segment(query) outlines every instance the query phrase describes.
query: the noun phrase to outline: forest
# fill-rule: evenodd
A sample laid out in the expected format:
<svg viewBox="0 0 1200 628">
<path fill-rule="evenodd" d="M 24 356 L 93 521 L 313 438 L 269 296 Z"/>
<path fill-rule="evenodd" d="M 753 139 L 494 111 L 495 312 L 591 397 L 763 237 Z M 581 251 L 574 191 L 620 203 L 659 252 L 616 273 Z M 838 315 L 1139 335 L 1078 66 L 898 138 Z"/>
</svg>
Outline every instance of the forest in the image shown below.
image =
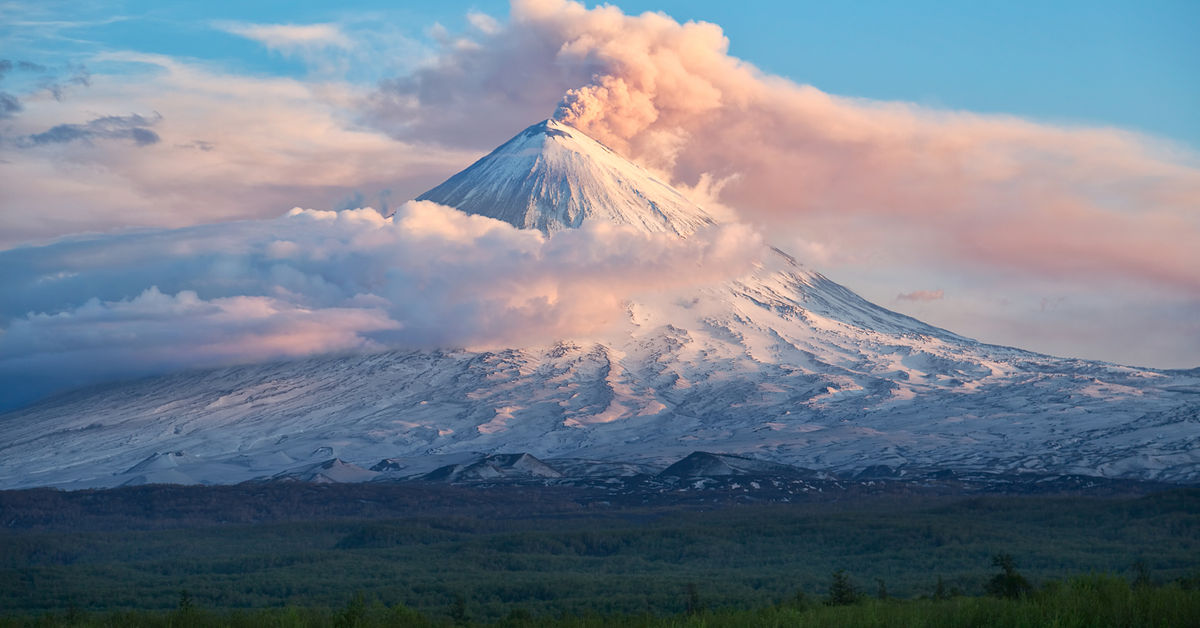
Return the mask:
<svg viewBox="0 0 1200 628">
<path fill-rule="evenodd" d="M 256 511 L 242 498 L 212 498 L 205 513 L 178 514 L 153 487 L 120 496 L 97 494 L 0 495 L 0 626 L 51 625 L 583 625 L 981 625 L 970 618 L 987 617 L 990 625 L 1045 625 L 1053 615 L 1056 625 L 1182 625 L 1174 619 L 1200 616 L 1200 490 L 1186 488 L 1127 497 L 1003 496 L 878 497 L 804 503 L 616 506 L 573 501 L 563 492 L 545 496 L 530 488 L 488 493 L 485 500 L 466 489 L 392 494 L 402 506 L 366 505 L 362 488 L 333 493 L 361 506 L 289 518 L 286 510 Z M 96 501 L 67 520 L 52 515 L 46 499 Z M 995 579 L 1007 576 L 1018 585 L 1007 594 Z M 1092 623 L 1071 623 L 1069 617 L 1094 617 Z"/>
</svg>

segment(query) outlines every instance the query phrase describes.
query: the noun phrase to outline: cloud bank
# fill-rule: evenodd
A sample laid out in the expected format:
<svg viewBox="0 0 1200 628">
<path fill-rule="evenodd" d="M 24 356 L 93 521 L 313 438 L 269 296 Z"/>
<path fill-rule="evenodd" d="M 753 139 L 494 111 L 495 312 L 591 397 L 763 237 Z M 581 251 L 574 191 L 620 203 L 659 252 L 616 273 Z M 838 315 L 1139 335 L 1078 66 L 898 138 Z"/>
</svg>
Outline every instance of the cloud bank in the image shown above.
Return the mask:
<svg viewBox="0 0 1200 628">
<path fill-rule="evenodd" d="M 388 218 L 369 208 L 337 212 L 295 209 L 283 218 L 65 240 L 48 246 L 0 251 L 0 292 L 10 296 L 0 306 L 0 390 L 0 406 L 11 406 L 48 393 L 98 381 L 187 368 L 258 362 L 328 353 L 398 348 L 493 347 L 538 345 L 564 338 L 585 338 L 623 319 L 627 300 L 649 291 L 665 294 L 748 272 L 763 248 L 761 239 L 746 226 L 731 224 L 704 230 L 687 240 L 602 223 L 549 236 L 427 202 L 408 202 Z"/>
</svg>

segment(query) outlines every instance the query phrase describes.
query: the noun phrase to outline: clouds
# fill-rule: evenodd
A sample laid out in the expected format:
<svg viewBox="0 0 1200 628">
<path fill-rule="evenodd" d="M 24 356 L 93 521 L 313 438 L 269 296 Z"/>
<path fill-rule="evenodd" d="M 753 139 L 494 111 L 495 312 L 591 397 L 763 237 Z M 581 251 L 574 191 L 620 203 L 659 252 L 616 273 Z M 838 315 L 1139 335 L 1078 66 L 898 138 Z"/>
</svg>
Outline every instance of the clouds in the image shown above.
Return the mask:
<svg viewBox="0 0 1200 628">
<path fill-rule="evenodd" d="M 1200 218 L 1200 176 L 1196 156 L 1117 130 L 1054 127 L 1008 117 L 932 110 L 901 103 L 881 103 L 842 98 L 770 77 L 727 54 L 728 42 L 716 25 L 679 23 L 659 15 L 625 16 L 610 8 L 586 11 L 578 5 L 547 1 L 517 3 L 519 18 L 563 33 L 565 42 L 556 55 L 558 62 L 590 67 L 592 75 L 585 85 L 568 91 L 556 115 L 629 155 L 671 173 L 676 180 L 695 181 L 702 175 L 739 177 L 724 188 L 720 199 L 761 221 L 792 226 L 814 215 L 860 216 L 872 222 L 857 224 L 869 239 L 902 233 L 917 239 L 935 238 L 943 245 L 910 249 L 909 257 L 927 256 L 1030 272 L 1087 277 L 1120 276 L 1165 283 L 1200 295 Z"/>
<path fill-rule="evenodd" d="M 0 291 L 8 296 L 0 306 L 0 388 L 9 392 L 0 405 L 10 405 L 85 383 L 187 368 L 257 362 L 334 352 L 411 348 L 524 346 L 598 333 L 623 319 L 625 303 L 641 293 L 669 294 L 748 272 L 763 249 L 761 238 L 745 226 L 733 224 L 704 230 L 688 240 L 599 223 L 549 236 L 427 202 L 408 202 L 389 219 L 368 208 L 338 212 L 297 209 L 275 220 L 235 222 L 171 230 L 72 238 L 47 246 L 0 251 Z"/>
<path fill-rule="evenodd" d="M 163 117 L 157 113 L 151 117 L 134 114 L 123 116 L 105 116 L 91 120 L 84 124 L 59 124 L 45 131 L 28 136 L 24 141 L 27 145 L 38 145 L 54 143 L 65 143 L 78 140 L 107 139 L 128 139 L 138 146 L 145 146 L 160 142 L 160 136 L 148 127 L 158 123 Z"/>
<path fill-rule="evenodd" d="M 350 38 L 336 24 L 328 23 L 295 25 L 297 24 L 258 24 L 236 23 L 219 23 L 218 27 L 231 33 L 259 42 L 268 48 L 285 54 L 325 47 L 347 48 L 351 46 Z"/>
<path fill-rule="evenodd" d="M 463 32 L 372 15 L 320 14 L 309 23 L 199 22 L 248 39 L 304 68 L 294 79 L 233 70 L 228 65 L 103 47 L 65 60 L 0 64 L 9 75 L 0 102 L 0 248 L 84 231 L 103 232 L 128 227 L 168 228 L 276 216 L 290 207 L 387 207 L 423 192 L 531 123 L 551 115 L 562 117 L 691 194 L 707 207 L 761 226 L 775 244 L 874 300 L 920 310 L 926 320 L 981 339 L 1061 353 L 1161 365 L 1195 366 L 1200 346 L 1172 341 L 1193 330 L 1180 322 L 1200 317 L 1200 158 L 1186 148 L 1121 130 L 1063 126 L 1021 119 L 838 96 L 764 72 L 729 54 L 729 43 L 717 24 L 680 23 L 662 14 L 627 15 L 612 5 L 592 9 L 562 0 L 516 0 L 506 21 L 473 11 Z M 122 290 L 98 296 L 102 303 L 133 299 L 154 285 L 170 297 L 192 288 L 203 301 L 230 295 L 129 271 L 129 280 L 106 274 L 104 283 Z M 955 298 L 921 301 L 895 297 L 913 285 L 940 285 Z M 1037 309 L 1042 299 L 1071 296 L 1054 321 Z M 81 305 L 74 300 L 51 302 L 41 293 L 37 312 L 62 312 Z M 406 38 L 401 26 L 428 32 L 429 45 Z M 1133 336 L 1159 348 L 1152 355 L 1131 346 Z M 1097 310 L 1127 314 L 1098 317 Z"/>
<path fill-rule="evenodd" d="M 3 92 L 0 92 L 0 119 L 10 117 L 22 109 L 20 102 L 15 95 Z"/>
<path fill-rule="evenodd" d="M 26 97 L 26 109 L 0 132 L 0 184 L 6 190 L 0 203 L 5 228 L 0 231 L 0 246 L 84 231 L 102 231 L 131 226 L 174 227 L 231 219 L 275 216 L 298 203 L 330 208 L 357 191 L 372 205 L 388 190 L 397 190 L 401 201 L 438 182 L 448 172 L 477 155 L 471 152 L 401 142 L 353 124 L 345 106 L 356 94 L 352 86 L 230 75 L 203 66 L 160 56 L 113 52 L 98 57 L 96 63 L 118 64 L 133 74 L 95 76 L 90 88 L 60 102 L 44 92 Z"/>
<path fill-rule="evenodd" d="M 749 220 L 766 226 L 782 247 L 816 251 L 825 270 L 880 301 L 896 295 L 894 284 L 875 286 L 904 271 L 945 285 L 956 284 L 957 303 L 977 302 L 996 292 L 1019 295 L 1037 283 L 1050 292 L 1023 295 L 1032 302 L 1084 286 L 1098 297 L 1129 290 L 1169 311 L 1180 292 L 1194 305 L 1200 296 L 1200 156 L 1186 148 L 1124 130 L 1056 125 L 1001 115 L 986 115 L 838 96 L 765 73 L 728 53 L 729 42 L 716 24 L 678 22 L 662 14 L 627 15 L 614 6 L 588 7 L 564 0 L 516 0 L 502 29 L 476 36 L 477 47 L 447 48 L 423 70 L 384 83 L 368 104 L 368 120 L 398 138 L 438 137 L 462 145 L 499 140 L 487 125 L 539 118 L 551 93 L 560 97 L 555 115 L 687 189 L 724 181 L 715 198 Z M 962 332 L 1021 346 L 1024 337 L 1002 330 L 1015 320 L 998 325 L 972 321 Z M 1099 327 L 1071 352 L 1098 356 L 1120 328 Z M 1190 347 L 1187 355 L 1164 356 L 1164 363 L 1191 365 L 1198 359 Z M 983 319 L 958 315 L 939 320 L 933 312 L 935 324 Z"/>
<path fill-rule="evenodd" d="M 399 138 L 437 137 L 466 145 L 494 135 L 495 123 L 539 118 L 552 94 L 560 98 L 556 116 L 634 159 L 690 187 L 705 179 L 727 181 L 718 199 L 752 219 L 820 241 L 836 237 L 853 227 L 857 248 L 881 248 L 897 261 L 926 264 L 956 263 L 1097 282 L 1114 276 L 1158 283 L 1200 295 L 1200 206 L 1200 157 L 1181 148 L 1120 130 L 1053 126 L 1005 116 L 938 110 L 912 105 L 840 97 L 765 74 L 728 53 L 729 42 L 716 24 L 677 22 L 663 14 L 626 15 L 611 5 L 592 9 L 564 0 L 517 0 L 508 25 L 480 34 L 477 47 L 447 49 L 425 69 L 385 83 L 369 104 L 370 120 Z M 888 246 L 897 236 L 907 240 L 910 246 Z"/>
<path fill-rule="evenodd" d="M 90 85 L 90 73 L 85 67 L 72 65 L 54 70 L 44 65 L 20 59 L 14 60 L 0 58 L 0 82 L 4 82 L 7 76 L 14 73 L 20 74 L 27 87 L 31 86 L 50 95 L 57 101 L 63 100 L 69 87 L 86 87 Z M 25 109 L 20 99 L 16 94 L 5 91 L 0 91 L 0 119 L 10 118 Z M 30 82 L 30 75 L 36 77 Z M 65 71 L 66 77 L 62 76 Z"/>
<path fill-rule="evenodd" d="M 22 60 L 0 59 L 0 82 L 3 82 L 6 76 L 14 71 L 29 72 L 43 72 L 45 68 L 37 64 Z M 14 94 L 4 91 L 0 91 L 0 120 L 10 118 L 23 109 L 20 99 Z"/>
<path fill-rule="evenodd" d="M 237 296 L 202 300 L 191 290 L 168 296 L 152 286 L 133 298 L 110 302 L 93 298 L 74 309 L 52 314 L 34 313 L 10 322 L 0 339 L 0 379 L 7 391 L 0 399 L 0 408 L 31 401 L 44 394 L 97 382 L 159 373 L 195 366 L 210 366 L 299 357 L 323 352 L 381 349 L 362 334 L 397 327 L 380 309 L 354 308 L 306 309 L 276 298 L 259 296 Z"/>
<path fill-rule="evenodd" d="M 937 301 L 944 298 L 944 291 L 940 289 L 936 290 L 918 290 L 911 292 L 898 294 L 895 299 L 899 301 L 924 302 Z"/>
<path fill-rule="evenodd" d="M 904 103 L 883 103 L 842 98 L 766 75 L 728 54 L 728 42 L 715 24 L 678 23 L 660 14 L 627 16 L 614 7 L 591 8 L 555 0 L 515 2 L 511 25 L 482 47 L 488 52 L 448 52 L 433 70 L 385 87 L 385 92 L 438 100 L 442 83 L 451 74 L 462 78 L 456 85 L 486 91 L 479 100 L 498 97 L 488 86 L 498 67 L 517 67 L 518 93 L 538 93 L 581 81 L 566 90 L 555 115 L 624 153 L 685 183 L 734 176 L 719 198 L 755 219 L 789 228 L 825 214 L 861 219 L 862 245 L 897 231 L 915 238 L 938 238 L 951 246 L 913 247 L 908 257 L 931 256 L 1031 272 L 1080 276 L 1113 274 L 1165 283 L 1200 293 L 1200 250 L 1192 245 L 1200 235 L 1195 215 L 1200 183 L 1195 157 L 1132 134 L 1114 130 L 1060 128 L 1007 117 L 932 110 Z M 509 109 L 525 109 L 520 98 L 505 98 Z M 476 99 L 470 91 L 454 97 L 464 101 Z M 1191 237 L 1181 241 L 1179 228 Z"/>
</svg>

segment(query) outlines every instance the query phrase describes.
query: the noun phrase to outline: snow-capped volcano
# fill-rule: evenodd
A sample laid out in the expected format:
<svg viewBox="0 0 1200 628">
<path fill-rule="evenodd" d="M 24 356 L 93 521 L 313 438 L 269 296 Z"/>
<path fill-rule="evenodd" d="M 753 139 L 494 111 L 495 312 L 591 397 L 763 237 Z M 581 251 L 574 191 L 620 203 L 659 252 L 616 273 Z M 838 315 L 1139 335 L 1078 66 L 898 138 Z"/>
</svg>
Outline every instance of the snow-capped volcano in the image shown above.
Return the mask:
<svg viewBox="0 0 1200 628">
<path fill-rule="evenodd" d="M 492 217 L 519 227 L 551 232 L 578 227 L 586 220 L 601 220 L 632 226 L 652 232 L 666 232 L 686 235 L 714 222 L 709 215 L 674 189 L 631 162 L 569 125 L 550 119 L 531 126 L 466 169 L 417 198 L 457 208 L 465 212 Z"/>
<path fill-rule="evenodd" d="M 572 459 L 666 466 L 697 450 L 743 456 L 815 470 L 856 471 L 877 465 L 938 467 L 959 470 L 1086 474 L 1190 482 L 1200 481 L 1200 371 L 1164 371 L 1045 356 L 976 342 L 877 306 L 778 251 L 767 251 L 760 266 L 741 277 L 705 286 L 684 298 L 655 294 L 626 304 L 625 318 L 600 340 L 546 338 L 544 345 L 495 351 L 414 351 L 320 358 L 177 374 L 83 390 L 0 416 L 0 487 L 112 485 L 149 478 L 138 463 L 171 453 L 170 481 L 227 482 L 305 472 L 331 460 L 368 469 L 380 462 L 414 475 L 448 465 L 470 465 L 482 454 L 525 452 L 541 460 Z M 548 120 L 530 128 L 421 198 L 549 233 L 599 219 L 684 237 L 713 222 L 707 214 L 670 187 L 572 127 Z"/>
</svg>

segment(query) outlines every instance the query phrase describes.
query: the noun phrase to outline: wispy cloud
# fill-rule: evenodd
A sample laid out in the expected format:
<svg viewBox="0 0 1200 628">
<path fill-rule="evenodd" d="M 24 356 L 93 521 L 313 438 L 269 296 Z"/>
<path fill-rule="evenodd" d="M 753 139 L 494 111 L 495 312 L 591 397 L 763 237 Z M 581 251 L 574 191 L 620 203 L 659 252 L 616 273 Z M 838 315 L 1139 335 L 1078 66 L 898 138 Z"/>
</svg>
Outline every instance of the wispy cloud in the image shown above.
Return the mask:
<svg viewBox="0 0 1200 628">
<path fill-rule="evenodd" d="M 494 17 L 482 12 L 473 10 L 468 12 L 467 17 L 468 23 L 477 30 L 486 35 L 492 35 L 502 30 L 502 25 Z"/>
<path fill-rule="evenodd" d="M 33 146 L 56 143 L 64 143 L 80 140 L 88 141 L 94 139 L 128 139 L 138 146 L 145 146 L 158 143 L 161 138 L 150 127 L 161 121 L 162 116 L 157 113 L 151 117 L 134 114 L 123 116 L 105 116 L 91 120 L 83 124 L 60 124 L 42 132 L 30 135 L 23 139 L 24 144 Z"/>
<path fill-rule="evenodd" d="M 0 59 L 0 81 L 8 74 L 14 70 L 24 72 L 43 72 L 47 70 L 45 66 L 27 61 L 21 60 Z"/>
<path fill-rule="evenodd" d="M 10 162 L 0 171 L 4 192 L 0 197 L 4 226 L 0 231 L 0 247 L 82 231 L 102 231 L 131 226 L 174 227 L 231 219 L 270 217 L 299 203 L 328 209 L 358 191 L 373 205 L 384 190 L 401 190 L 402 201 L 439 182 L 447 173 L 476 157 L 478 153 L 429 145 L 417 147 L 355 124 L 347 106 L 358 98 L 355 88 L 343 85 L 235 75 L 170 57 L 113 51 L 95 57 L 97 65 L 121 65 L 124 75 L 97 74 L 90 89 L 62 102 L 42 97 L 0 129 L 0 157 Z"/>
<path fill-rule="evenodd" d="M 10 117 L 22 110 L 22 106 L 18 98 L 14 95 L 4 92 L 0 92 L 0 119 Z"/>
<path fill-rule="evenodd" d="M 936 290 L 917 290 L 912 292 L 897 294 L 896 299 L 900 301 L 926 302 L 942 300 L 944 296 L 943 290 L 940 289 Z"/>
<path fill-rule="evenodd" d="M 37 64 L 22 60 L 0 59 L 0 82 L 3 82 L 7 75 L 15 71 L 22 72 L 40 72 L 45 71 L 45 67 Z M 10 118 L 23 110 L 23 106 L 18 95 L 5 91 L 0 91 L 0 119 Z"/>
<path fill-rule="evenodd" d="M 430 54 L 424 44 L 411 38 L 399 25 L 369 14 L 348 17 L 347 21 L 298 24 L 255 23 L 220 21 L 210 23 L 211 28 L 257 42 L 268 50 L 283 56 L 301 61 L 308 78 L 327 83 L 341 83 L 374 84 L 384 77 L 406 72 L 424 62 Z M 485 22 L 477 20 L 480 28 L 488 28 Z"/>
<path fill-rule="evenodd" d="M 290 54 L 307 51 L 317 48 L 349 48 L 352 44 L 351 39 L 346 35 L 338 24 L 330 23 L 306 24 L 261 24 L 234 22 L 218 22 L 214 24 L 218 29 L 256 41 L 270 49 L 285 54 Z"/>
</svg>

